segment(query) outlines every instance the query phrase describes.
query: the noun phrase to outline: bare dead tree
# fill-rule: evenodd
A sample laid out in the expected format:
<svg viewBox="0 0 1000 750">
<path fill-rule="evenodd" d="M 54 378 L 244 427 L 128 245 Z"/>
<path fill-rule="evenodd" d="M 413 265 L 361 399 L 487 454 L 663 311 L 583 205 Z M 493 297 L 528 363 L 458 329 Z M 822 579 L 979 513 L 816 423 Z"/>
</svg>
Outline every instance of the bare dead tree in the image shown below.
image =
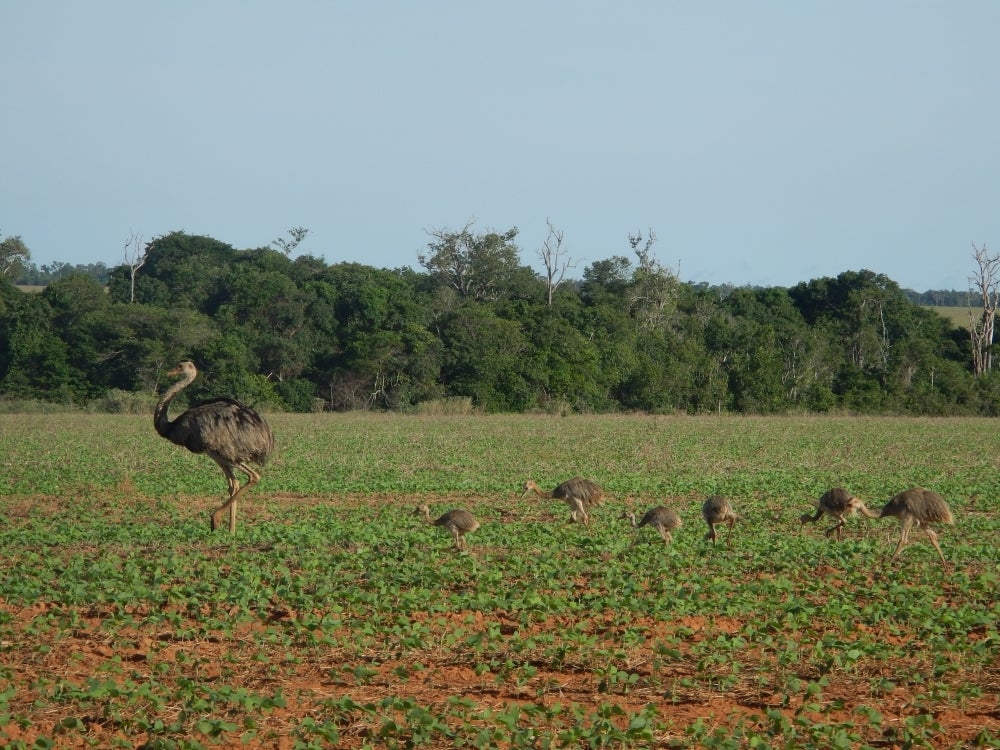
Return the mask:
<svg viewBox="0 0 1000 750">
<path fill-rule="evenodd" d="M 1000 301 L 1000 254 L 989 254 L 985 244 L 980 249 L 973 243 L 973 257 L 977 265 L 977 272 L 969 278 L 970 288 L 969 311 L 974 375 L 978 376 L 992 369 L 992 347 L 994 340 L 994 325 L 995 317 Z M 981 307 L 975 311 L 972 306 L 972 293 L 977 294 Z"/>
<path fill-rule="evenodd" d="M 548 235 L 538 253 L 546 271 L 547 305 L 552 306 L 554 292 L 562 282 L 568 269 L 575 267 L 578 264 L 567 255 L 563 257 L 567 250 L 563 247 L 564 233 L 553 225 L 550 220 L 546 219 L 548 230 Z"/>
<path fill-rule="evenodd" d="M 150 244 L 143 245 L 141 236 L 131 232 L 129 237 L 124 245 L 124 252 L 125 264 L 128 266 L 130 274 L 130 303 L 135 303 L 135 292 L 136 278 L 139 270 L 143 267 L 146 262 Z"/>
</svg>

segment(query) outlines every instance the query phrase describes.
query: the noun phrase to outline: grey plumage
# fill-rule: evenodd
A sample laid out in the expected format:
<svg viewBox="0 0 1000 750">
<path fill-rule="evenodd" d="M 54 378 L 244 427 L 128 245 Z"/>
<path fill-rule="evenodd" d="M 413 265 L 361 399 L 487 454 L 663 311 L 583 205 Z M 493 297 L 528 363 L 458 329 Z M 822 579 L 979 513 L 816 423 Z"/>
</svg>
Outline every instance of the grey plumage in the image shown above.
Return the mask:
<svg viewBox="0 0 1000 750">
<path fill-rule="evenodd" d="M 829 536 L 836 531 L 838 540 L 842 539 L 843 529 L 847 517 L 859 512 L 870 518 L 880 518 L 879 514 L 869 510 L 861 500 L 843 488 L 835 487 L 824 493 L 818 500 L 815 514 L 804 513 L 800 517 L 801 524 L 817 522 L 824 514 L 836 519 L 837 523 L 825 530 L 825 535 Z"/>
<path fill-rule="evenodd" d="M 717 544 L 716 525 L 724 523 L 730 527 L 727 537 L 727 546 L 731 546 L 733 525 L 739 519 L 728 500 L 718 495 L 711 495 L 704 501 L 702 508 L 702 514 L 709 528 L 706 538 Z"/>
<path fill-rule="evenodd" d="M 924 529 L 944 565 L 946 562 L 938 542 L 936 533 L 930 525 L 941 524 L 950 525 L 954 523 L 954 517 L 946 501 L 936 493 L 921 487 L 915 487 L 895 495 L 882 509 L 879 518 L 894 517 L 899 521 L 901 529 L 900 539 L 890 561 L 895 559 L 908 540 L 910 530 L 915 527 Z"/>
<path fill-rule="evenodd" d="M 679 515 L 673 509 L 663 506 L 658 506 L 648 510 L 637 523 L 635 512 L 625 511 L 622 516 L 630 521 L 633 528 L 637 529 L 643 526 L 649 526 L 658 532 L 666 543 L 670 543 L 672 539 L 671 532 L 682 526 L 682 521 Z"/>
<path fill-rule="evenodd" d="M 445 528 L 451 533 L 456 549 L 465 549 L 464 535 L 478 529 L 480 524 L 471 513 L 463 509 L 454 509 L 448 511 L 435 520 L 431 519 L 429 506 L 421 503 L 416 509 L 414 513 L 423 517 L 425 521 L 435 526 Z"/>
<path fill-rule="evenodd" d="M 183 376 L 163 394 L 154 411 L 154 427 L 159 435 L 195 453 L 207 455 L 218 464 L 226 476 L 229 494 L 227 500 L 212 512 L 210 525 L 213 532 L 217 526 L 220 514 L 228 509 L 230 533 L 236 531 L 236 500 L 245 490 L 259 482 L 260 474 L 254 467 L 263 467 L 274 447 L 273 435 L 268 424 L 256 411 L 234 399 L 222 397 L 198 402 L 173 420 L 168 418 L 168 407 L 173 398 L 197 377 L 197 370 L 191 361 L 181 361 L 167 376 Z M 246 475 L 247 483 L 242 488 L 236 476 L 236 470 Z"/>
<path fill-rule="evenodd" d="M 604 498 L 603 490 L 597 483 L 592 480 L 576 476 L 559 484 L 552 491 L 543 491 L 533 480 L 528 480 L 524 486 L 524 495 L 532 491 L 540 497 L 548 499 L 554 498 L 562 501 L 570 508 L 572 521 L 581 522 L 588 525 L 590 520 L 588 511 L 601 504 Z"/>
</svg>

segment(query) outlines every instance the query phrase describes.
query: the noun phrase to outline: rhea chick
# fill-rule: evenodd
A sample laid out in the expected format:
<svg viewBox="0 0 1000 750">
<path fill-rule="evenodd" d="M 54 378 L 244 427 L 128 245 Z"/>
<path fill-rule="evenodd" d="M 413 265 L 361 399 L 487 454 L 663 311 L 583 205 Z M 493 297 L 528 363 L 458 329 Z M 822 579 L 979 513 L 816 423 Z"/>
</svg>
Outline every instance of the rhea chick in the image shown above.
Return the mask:
<svg viewBox="0 0 1000 750">
<path fill-rule="evenodd" d="M 814 515 L 807 513 L 800 515 L 801 524 L 817 522 L 824 514 L 837 520 L 835 524 L 824 531 L 825 535 L 829 536 L 836 531 L 838 540 L 841 540 L 847 517 L 859 512 L 869 518 L 880 518 L 879 514 L 869 510 L 861 500 L 843 488 L 835 487 L 824 493 L 817 502 L 817 507 Z"/>
<path fill-rule="evenodd" d="M 590 519 L 588 511 L 602 503 L 604 498 L 603 490 L 597 483 L 592 480 L 577 476 L 563 482 L 550 491 L 541 490 L 534 481 L 529 480 L 525 483 L 522 497 L 532 491 L 541 498 L 562 500 L 569 508 L 571 515 L 571 521 L 589 524 Z"/>
<path fill-rule="evenodd" d="M 467 548 L 464 538 L 465 534 L 470 533 L 478 529 L 480 524 L 471 513 L 463 509 L 452 509 L 445 513 L 435 520 L 431 520 L 429 505 L 421 504 L 414 510 L 414 515 L 421 515 L 425 521 L 435 526 L 445 528 L 451 533 L 456 548 L 460 550 Z"/>
<path fill-rule="evenodd" d="M 729 501 L 718 495 L 712 495 L 707 498 L 702 507 L 702 514 L 709 528 L 705 538 L 711 540 L 713 544 L 717 544 L 716 525 L 725 523 L 730 527 L 727 537 L 727 547 L 731 546 L 731 540 L 733 526 L 740 517 L 735 513 Z"/>
<path fill-rule="evenodd" d="M 665 542 L 669 544 L 672 540 L 671 532 L 682 526 L 681 518 L 673 509 L 662 506 L 657 506 L 649 510 L 642 516 L 641 520 L 637 522 L 635 513 L 631 511 L 625 511 L 622 516 L 630 521 L 633 528 L 637 529 L 643 526 L 649 526 L 658 532 Z"/>
<path fill-rule="evenodd" d="M 946 501 L 936 493 L 921 487 L 915 487 L 895 495 L 882 509 L 879 518 L 896 517 L 901 526 L 901 537 L 890 560 L 894 560 L 908 540 L 909 533 L 912 528 L 923 528 L 939 556 L 943 564 L 947 564 L 937 540 L 937 535 L 930 525 L 941 524 L 950 525 L 954 523 L 954 517 Z"/>
</svg>

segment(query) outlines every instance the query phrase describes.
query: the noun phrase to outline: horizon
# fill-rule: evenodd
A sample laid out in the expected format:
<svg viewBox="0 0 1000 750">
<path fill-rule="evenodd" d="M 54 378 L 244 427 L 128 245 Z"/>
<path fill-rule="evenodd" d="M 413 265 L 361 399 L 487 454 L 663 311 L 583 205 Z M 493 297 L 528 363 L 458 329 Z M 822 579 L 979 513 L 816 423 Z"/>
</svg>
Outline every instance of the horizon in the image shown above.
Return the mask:
<svg viewBox="0 0 1000 750">
<path fill-rule="evenodd" d="M 779 288 L 786 289 L 795 286 L 800 283 L 809 283 L 819 278 L 835 278 L 842 273 L 853 272 L 860 272 L 871 269 L 845 269 L 829 277 L 815 277 L 811 279 L 805 279 L 788 286 L 737 284 L 729 282 L 714 283 L 678 278 L 679 282 L 695 286 L 706 285 L 710 288 L 759 289 Z M 937 287 L 930 287 L 926 289 L 914 289 L 901 286 L 893 278 L 888 277 L 898 285 L 902 291 L 922 294 L 935 292 L 952 293 L 965 293 L 971 291 L 971 287 L 965 289 Z M 126 264 L 120 263 L 110 265 L 101 260 L 71 264 L 67 264 L 71 272 L 75 272 L 81 267 L 103 267 L 109 271 Z M 297 253 L 287 257 L 293 261 L 300 256 L 311 257 L 331 265 L 335 264 L 307 253 Z M 582 282 L 582 278 L 574 277 L 567 277 L 566 281 L 578 283 Z M 399 269 L 377 266 L 370 266 L 379 270 L 394 271 Z M 32 266 L 38 270 L 42 271 L 42 266 L 33 261 L 29 261 Z M 233 248 L 238 252 L 243 252 L 260 248 Z M 352 260 L 336 261 L 346 263 L 357 263 L 361 265 L 371 265 Z M 14 284 L 19 287 L 45 286 L 32 284 Z M 423 269 L 418 267 L 415 271 L 419 273 L 428 273 Z M 274 248 L 266 248 L 278 252 L 282 252 Z"/>
</svg>

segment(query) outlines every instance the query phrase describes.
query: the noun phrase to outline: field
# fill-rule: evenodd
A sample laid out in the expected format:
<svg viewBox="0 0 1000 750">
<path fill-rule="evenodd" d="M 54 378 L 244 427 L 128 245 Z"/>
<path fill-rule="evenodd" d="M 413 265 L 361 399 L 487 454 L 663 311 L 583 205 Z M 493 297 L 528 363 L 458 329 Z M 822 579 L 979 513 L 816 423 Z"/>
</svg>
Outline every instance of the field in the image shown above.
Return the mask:
<svg viewBox="0 0 1000 750">
<path fill-rule="evenodd" d="M 279 447 L 260 484 L 240 503 L 238 533 L 208 532 L 208 512 L 222 500 L 226 482 L 215 464 L 156 437 L 149 417 L 89 415 L 14 415 L 0 418 L 0 743 L 13 748 L 145 747 L 344 748 L 472 747 L 951 748 L 1000 746 L 1000 471 L 1000 438 L 991 420 L 692 417 L 426 417 L 353 414 L 270 416 Z M 950 502 L 957 524 L 939 531 L 947 568 L 919 530 L 897 560 L 888 562 L 899 535 L 896 521 L 852 518 L 841 542 L 822 535 L 829 522 L 799 526 L 824 489 L 844 485 L 876 509 L 893 494 L 914 485 L 930 486 Z M 519 492 L 529 477 L 548 487 L 579 472 L 603 483 L 610 497 L 587 526 L 569 523 L 566 506 Z M 482 522 L 463 553 L 452 548 L 450 536 L 411 514 L 420 501 L 437 513 L 461 505 Z M 709 492 L 726 495 L 742 516 L 729 546 L 708 543 L 698 508 Z M 649 528 L 631 529 L 620 513 L 664 503 L 680 511 L 684 524 L 669 547 Z"/>
<path fill-rule="evenodd" d="M 949 320 L 955 327 L 969 329 L 970 327 L 970 308 L 966 306 L 952 306 L 948 307 L 942 306 L 930 306 L 930 308 Z M 980 309 L 979 314 L 982 314 Z"/>
</svg>

